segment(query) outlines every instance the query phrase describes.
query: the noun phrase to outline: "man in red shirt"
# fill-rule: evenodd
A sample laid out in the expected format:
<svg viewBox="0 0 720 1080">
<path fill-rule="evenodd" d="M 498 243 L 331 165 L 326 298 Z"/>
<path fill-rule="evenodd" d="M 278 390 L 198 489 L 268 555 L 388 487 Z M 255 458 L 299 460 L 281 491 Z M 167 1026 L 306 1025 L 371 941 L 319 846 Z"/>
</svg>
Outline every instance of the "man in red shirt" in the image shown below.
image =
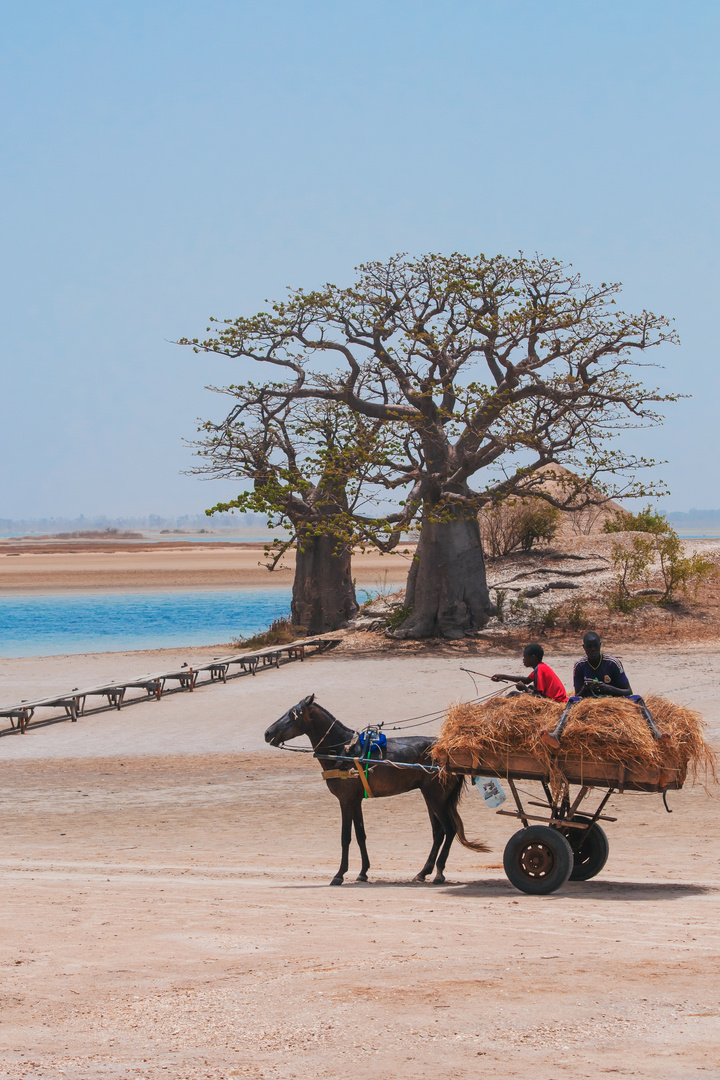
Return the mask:
<svg viewBox="0 0 720 1080">
<path fill-rule="evenodd" d="M 526 676 L 511 676 L 503 674 L 496 674 L 492 676 L 493 681 L 502 681 L 515 682 L 518 692 L 527 692 L 563 703 L 567 702 L 567 694 L 563 685 L 556 673 L 543 661 L 544 651 L 541 645 L 533 643 L 525 647 L 523 654 L 523 663 L 525 667 L 532 668 L 531 674 Z"/>
</svg>

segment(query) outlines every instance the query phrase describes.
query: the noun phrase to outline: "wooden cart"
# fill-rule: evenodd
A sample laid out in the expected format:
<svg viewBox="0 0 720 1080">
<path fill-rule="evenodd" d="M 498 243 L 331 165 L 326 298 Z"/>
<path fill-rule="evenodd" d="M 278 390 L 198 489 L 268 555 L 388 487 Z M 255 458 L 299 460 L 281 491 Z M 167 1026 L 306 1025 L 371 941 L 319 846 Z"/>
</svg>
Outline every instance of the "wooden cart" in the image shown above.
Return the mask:
<svg viewBox="0 0 720 1080">
<path fill-rule="evenodd" d="M 686 770 L 682 768 L 646 768 L 558 755 L 557 764 L 571 787 L 580 788 L 573 797 L 569 789 L 558 799 L 553 799 L 547 767 L 537 759 L 526 754 L 484 755 L 482 759 L 470 750 L 459 749 L 435 755 L 437 763 L 452 773 L 474 777 L 493 777 L 507 781 L 516 809 L 498 809 L 495 813 L 519 819 L 524 827 L 512 836 L 505 848 L 503 863 L 508 879 L 519 890 L 532 894 L 548 894 L 557 890 L 568 880 L 589 880 L 601 871 L 608 857 L 609 847 L 607 837 L 599 822 L 618 820 L 601 813 L 611 795 L 629 791 L 661 793 L 682 788 Z M 547 802 L 526 799 L 526 806 L 543 809 L 543 814 L 528 812 L 522 802 L 515 781 L 539 781 Z M 606 789 L 594 812 L 579 813 L 579 807 L 595 788 Z"/>
</svg>

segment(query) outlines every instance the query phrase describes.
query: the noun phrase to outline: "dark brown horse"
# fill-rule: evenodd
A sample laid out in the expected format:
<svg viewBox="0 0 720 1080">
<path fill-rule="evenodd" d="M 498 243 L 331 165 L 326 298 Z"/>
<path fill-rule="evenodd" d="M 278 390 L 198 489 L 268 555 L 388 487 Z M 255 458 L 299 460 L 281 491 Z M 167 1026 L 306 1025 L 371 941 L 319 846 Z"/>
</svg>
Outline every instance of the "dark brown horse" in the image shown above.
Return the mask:
<svg viewBox="0 0 720 1080">
<path fill-rule="evenodd" d="M 370 863 L 367 851 L 362 806 L 366 788 L 353 760 L 363 756 L 357 732 L 341 724 L 310 695 L 289 710 L 265 731 L 265 741 L 276 747 L 303 734 L 308 736 L 321 765 L 328 788 L 340 802 L 342 816 L 342 855 L 340 867 L 331 884 L 340 886 L 348 869 L 348 856 L 353 824 L 362 860 L 358 881 L 366 881 Z M 431 822 L 433 838 L 432 847 L 425 864 L 413 880 L 422 881 L 436 868 L 434 883 L 444 883 L 444 870 L 451 845 L 456 835 L 463 845 L 476 851 L 488 851 L 486 844 L 467 840 L 457 806 L 465 781 L 463 777 L 441 778 L 432 765 L 431 750 L 434 740 L 428 737 L 401 737 L 387 740 L 385 761 L 411 764 L 414 768 L 397 767 L 390 764 L 377 764 L 381 753 L 374 748 L 366 774 L 366 783 L 372 797 L 387 797 L 419 789 L 425 800 Z"/>
</svg>

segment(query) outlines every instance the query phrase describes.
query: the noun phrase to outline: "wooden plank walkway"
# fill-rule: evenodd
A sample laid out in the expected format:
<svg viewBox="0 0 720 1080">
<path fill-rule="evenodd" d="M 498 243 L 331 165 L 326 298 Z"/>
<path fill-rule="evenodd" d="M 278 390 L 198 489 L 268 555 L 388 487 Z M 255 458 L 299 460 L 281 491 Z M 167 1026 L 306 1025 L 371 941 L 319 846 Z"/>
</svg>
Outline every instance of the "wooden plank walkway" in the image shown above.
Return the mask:
<svg viewBox="0 0 720 1080">
<path fill-rule="evenodd" d="M 161 700 L 167 683 L 176 683 L 172 690 L 194 691 L 198 686 L 247 675 L 254 676 L 261 671 L 325 652 L 337 645 L 337 639 L 316 637 L 293 642 L 284 646 L 271 646 L 254 652 L 217 657 L 210 661 L 196 666 L 183 665 L 177 669 L 151 673 L 89 687 L 76 687 L 60 695 L 23 701 L 0 709 L 0 716 L 10 720 L 10 727 L 0 731 L 0 736 L 16 730 L 24 734 L 39 709 L 62 709 L 65 714 L 58 719 L 69 719 L 74 722 L 85 713 L 87 698 L 104 697 L 107 705 L 96 707 L 93 712 L 114 708 L 120 710 L 124 704 L 139 698 L 126 699 L 127 690 L 144 690 L 146 696 Z M 199 682 L 201 674 L 209 676 L 203 683 Z M 229 672 L 232 667 L 239 669 L 233 673 Z"/>
</svg>

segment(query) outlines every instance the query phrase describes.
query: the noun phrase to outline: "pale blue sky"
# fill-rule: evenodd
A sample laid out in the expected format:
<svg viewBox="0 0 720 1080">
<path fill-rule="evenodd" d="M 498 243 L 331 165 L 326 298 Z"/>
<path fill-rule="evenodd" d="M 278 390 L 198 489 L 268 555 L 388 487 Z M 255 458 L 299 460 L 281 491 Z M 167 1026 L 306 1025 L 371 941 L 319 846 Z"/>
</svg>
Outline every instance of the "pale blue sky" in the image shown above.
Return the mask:
<svg viewBox="0 0 720 1080">
<path fill-rule="evenodd" d="M 718 420 L 717 339 L 719 5 L 711 2 L 607 1 L 602 4 L 527 0 L 314 2 L 218 0 L 6 1 L 0 9 L 0 85 L 2 89 L 2 234 L 3 466 L 0 517 L 193 513 L 232 493 L 234 486 L 179 475 L 192 461 L 181 439 L 193 434 L 196 416 L 220 415 L 221 404 L 203 385 L 241 380 L 249 370 L 169 344 L 171 339 L 203 332 L 207 317 L 250 313 L 289 285 L 345 284 L 357 263 L 401 251 L 540 252 L 570 261 L 587 279 L 624 281 L 624 305 L 674 315 L 683 346 L 665 352 L 662 383 L 695 396 L 670 408 L 666 428 L 627 440 L 634 450 L 671 460 L 663 474 L 673 490 L 665 509 L 720 506 L 719 471 L 704 464 L 716 457 Z"/>
</svg>

